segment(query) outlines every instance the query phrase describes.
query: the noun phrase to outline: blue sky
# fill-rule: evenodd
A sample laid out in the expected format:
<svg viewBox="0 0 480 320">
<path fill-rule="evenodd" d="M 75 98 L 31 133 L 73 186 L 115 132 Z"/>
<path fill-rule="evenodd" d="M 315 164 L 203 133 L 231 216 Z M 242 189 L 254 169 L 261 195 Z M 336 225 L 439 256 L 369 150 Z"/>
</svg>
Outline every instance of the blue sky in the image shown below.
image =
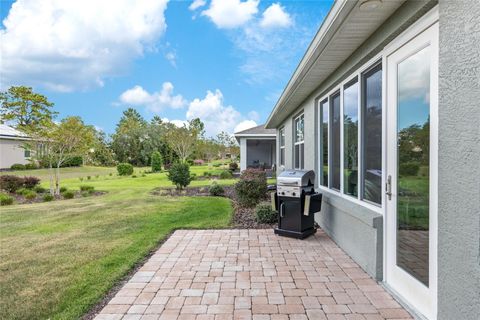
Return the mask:
<svg viewBox="0 0 480 320">
<path fill-rule="evenodd" d="M 26 85 L 47 96 L 62 118 L 69 115 L 79 115 L 87 122 L 109 133 L 113 132 L 123 110 L 130 106 L 134 107 L 148 120 L 156 114 L 176 123 L 198 116 L 206 123 L 207 135 L 214 135 L 221 130 L 233 131 L 264 122 L 331 6 L 332 1 L 281 1 L 233 0 L 193 1 L 138 0 L 94 1 L 31 0 L 1 1 L 2 80 L 1 85 L 2 91 L 10 85 Z"/>
</svg>

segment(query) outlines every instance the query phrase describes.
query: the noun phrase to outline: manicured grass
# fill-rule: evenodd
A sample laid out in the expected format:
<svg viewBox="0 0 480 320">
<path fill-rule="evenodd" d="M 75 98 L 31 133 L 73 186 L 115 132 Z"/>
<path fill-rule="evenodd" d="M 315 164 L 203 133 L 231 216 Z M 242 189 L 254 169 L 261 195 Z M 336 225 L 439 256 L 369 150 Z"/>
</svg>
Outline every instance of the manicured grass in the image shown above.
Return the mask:
<svg viewBox="0 0 480 320">
<path fill-rule="evenodd" d="M 138 178 L 109 176 L 110 168 L 65 168 L 67 178 L 62 178 L 63 184 L 70 189 L 76 189 L 83 184 L 93 185 L 98 190 L 104 190 L 109 192 L 101 196 L 26 205 L 16 205 L 1 208 L 0 223 L 0 319 L 78 319 L 105 295 L 111 287 L 151 250 L 172 231 L 179 228 L 225 228 L 230 224 L 232 209 L 230 201 L 224 198 L 204 197 L 191 198 L 182 196 L 177 198 L 154 196 L 149 193 L 153 188 L 171 186 L 164 173 L 148 174 L 144 177 L 138 172 Z M 86 173 L 101 172 L 99 177 L 85 182 L 78 179 Z M 213 171 L 218 169 L 200 166 L 191 168 L 200 177 L 204 171 Z M 38 175 L 44 179 L 43 185 L 48 185 L 48 179 L 44 177 L 42 170 L 28 171 L 29 175 Z M 193 181 L 191 185 L 209 185 L 211 181 Z M 231 184 L 235 180 L 219 180 L 223 184 Z M 13 174 L 24 175 L 27 171 L 21 171 Z"/>
</svg>

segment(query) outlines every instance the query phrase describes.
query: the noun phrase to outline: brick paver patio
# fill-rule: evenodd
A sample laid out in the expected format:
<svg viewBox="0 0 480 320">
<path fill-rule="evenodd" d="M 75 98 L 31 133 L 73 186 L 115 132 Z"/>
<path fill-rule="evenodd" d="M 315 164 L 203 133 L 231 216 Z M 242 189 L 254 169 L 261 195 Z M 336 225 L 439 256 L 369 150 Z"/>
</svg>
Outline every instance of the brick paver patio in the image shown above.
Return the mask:
<svg viewBox="0 0 480 320">
<path fill-rule="evenodd" d="M 332 319 L 411 319 L 410 315 L 379 285 L 371 278 L 322 231 L 318 230 L 317 234 L 303 241 L 274 235 L 272 230 L 179 230 L 172 235 L 102 310 L 95 319 L 167 319 L 224 320 L 228 319 L 279 320 Z"/>
</svg>

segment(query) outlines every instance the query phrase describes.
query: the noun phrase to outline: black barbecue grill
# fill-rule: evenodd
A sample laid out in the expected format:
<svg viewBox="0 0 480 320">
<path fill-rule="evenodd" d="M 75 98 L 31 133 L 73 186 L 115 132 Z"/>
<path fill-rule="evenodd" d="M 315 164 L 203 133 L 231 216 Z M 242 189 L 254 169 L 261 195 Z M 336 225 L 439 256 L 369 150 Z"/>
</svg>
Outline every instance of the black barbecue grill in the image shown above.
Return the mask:
<svg viewBox="0 0 480 320">
<path fill-rule="evenodd" d="M 320 212 L 322 196 L 320 193 L 316 193 L 314 189 L 315 173 L 311 170 L 307 171 L 301 170 L 288 170 L 281 173 L 277 178 L 277 191 L 275 195 L 274 204 L 278 213 L 278 228 L 275 228 L 274 232 L 279 235 L 303 239 L 316 232 L 314 217 L 315 212 Z"/>
</svg>

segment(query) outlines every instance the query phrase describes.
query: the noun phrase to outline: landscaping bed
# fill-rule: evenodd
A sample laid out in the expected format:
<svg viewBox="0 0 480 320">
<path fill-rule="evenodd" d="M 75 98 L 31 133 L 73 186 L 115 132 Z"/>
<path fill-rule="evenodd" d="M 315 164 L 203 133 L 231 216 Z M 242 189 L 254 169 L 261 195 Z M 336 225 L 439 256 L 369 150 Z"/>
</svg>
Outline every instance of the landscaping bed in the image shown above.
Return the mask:
<svg viewBox="0 0 480 320">
<path fill-rule="evenodd" d="M 249 229 L 264 229 L 273 228 L 277 223 L 270 224 L 258 223 L 255 218 L 255 207 L 242 207 L 239 203 L 236 197 L 234 187 L 232 186 L 222 186 L 224 190 L 224 194 L 223 197 L 229 198 L 233 203 L 232 228 Z M 188 187 L 182 190 L 179 190 L 175 188 L 156 188 L 151 193 L 152 195 L 161 196 L 184 197 L 201 196 L 199 197 L 212 196 L 209 192 L 209 187 Z M 270 195 L 268 192 L 267 195 L 263 200 L 268 202 L 270 199 Z"/>
<path fill-rule="evenodd" d="M 32 199 L 27 199 L 24 195 L 12 193 L 7 194 L 14 198 L 13 204 L 29 204 L 45 202 L 71 199 L 95 196 L 100 196 L 105 194 L 108 192 L 104 191 L 85 192 L 79 191 L 73 191 L 73 198 L 67 198 L 62 195 L 57 195 L 53 196 L 53 199 L 49 200 L 44 200 L 44 196 L 51 193 L 38 193 L 36 197 Z"/>
</svg>

